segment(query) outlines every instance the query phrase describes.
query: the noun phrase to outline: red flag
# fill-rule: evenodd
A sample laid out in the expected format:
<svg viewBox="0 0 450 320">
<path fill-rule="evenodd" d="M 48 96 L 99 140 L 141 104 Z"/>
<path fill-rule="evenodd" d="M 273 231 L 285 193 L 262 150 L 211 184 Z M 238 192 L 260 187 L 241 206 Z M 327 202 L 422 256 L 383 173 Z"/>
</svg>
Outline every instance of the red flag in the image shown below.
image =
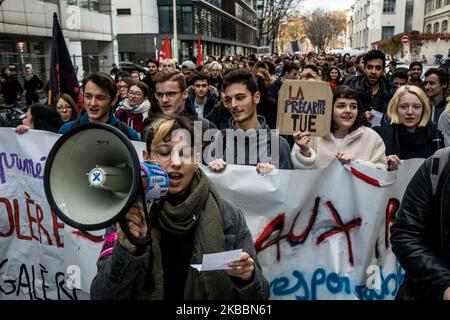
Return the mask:
<svg viewBox="0 0 450 320">
<path fill-rule="evenodd" d="M 196 65 L 199 66 L 203 66 L 203 60 L 202 47 L 201 42 L 200 33 L 198 33 L 197 54 L 197 58 Z"/>
<path fill-rule="evenodd" d="M 83 99 L 78 82 L 75 70 L 65 42 L 64 37 L 59 24 L 57 14 L 54 12 L 53 19 L 52 46 L 51 51 L 50 77 L 48 95 L 48 104 L 56 103 L 55 99 L 59 95 L 63 93 L 69 94 L 77 104 L 80 112 L 83 104 Z"/>
<path fill-rule="evenodd" d="M 163 60 L 170 58 L 171 58 L 171 51 L 170 42 L 167 34 L 164 41 L 164 42 L 159 55 L 159 59 L 160 69 L 162 69 L 162 64 Z"/>
</svg>

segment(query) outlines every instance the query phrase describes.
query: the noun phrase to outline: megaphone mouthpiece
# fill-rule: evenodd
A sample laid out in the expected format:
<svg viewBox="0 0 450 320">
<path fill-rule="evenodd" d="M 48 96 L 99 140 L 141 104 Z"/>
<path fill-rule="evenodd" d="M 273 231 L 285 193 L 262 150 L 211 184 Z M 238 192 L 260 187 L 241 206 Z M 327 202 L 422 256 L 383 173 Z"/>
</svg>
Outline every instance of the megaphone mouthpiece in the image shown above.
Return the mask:
<svg viewBox="0 0 450 320">
<path fill-rule="evenodd" d="M 89 173 L 87 173 L 90 186 L 95 188 L 109 191 L 114 192 L 127 192 L 130 190 L 132 178 L 132 173 L 130 168 L 124 168 L 100 165 L 96 165 Z"/>
</svg>

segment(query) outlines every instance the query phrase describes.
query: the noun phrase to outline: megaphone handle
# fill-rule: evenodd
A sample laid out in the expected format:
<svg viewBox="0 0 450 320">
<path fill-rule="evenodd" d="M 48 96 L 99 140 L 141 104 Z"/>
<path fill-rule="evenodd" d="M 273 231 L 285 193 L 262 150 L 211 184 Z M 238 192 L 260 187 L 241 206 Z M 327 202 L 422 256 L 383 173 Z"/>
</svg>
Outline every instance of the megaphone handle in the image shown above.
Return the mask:
<svg viewBox="0 0 450 320">
<path fill-rule="evenodd" d="M 144 239 L 137 238 L 132 234 L 126 222 L 124 217 L 122 217 L 119 221 L 120 226 L 125 235 L 125 236 L 133 245 L 143 247 L 141 246 L 146 246 L 151 245 L 150 229 L 151 225 L 148 225 L 148 230 L 147 234 Z M 145 203 L 145 201 L 136 200 L 135 205 L 143 208 L 146 219 L 147 217 L 147 209 Z"/>
<path fill-rule="evenodd" d="M 125 236 L 133 245 L 141 247 L 143 246 L 147 246 L 151 244 L 151 239 L 148 233 L 143 239 L 137 238 L 132 234 L 124 218 L 121 218 L 119 221 L 120 226 L 125 235 Z"/>
</svg>

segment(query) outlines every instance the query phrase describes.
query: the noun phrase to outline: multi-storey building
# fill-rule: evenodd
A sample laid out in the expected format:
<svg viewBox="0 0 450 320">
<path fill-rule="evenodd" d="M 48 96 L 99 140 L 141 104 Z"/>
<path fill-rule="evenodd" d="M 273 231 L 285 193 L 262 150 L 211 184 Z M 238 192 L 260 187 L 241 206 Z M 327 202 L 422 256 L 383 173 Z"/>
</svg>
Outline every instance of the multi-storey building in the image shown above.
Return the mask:
<svg viewBox="0 0 450 320">
<path fill-rule="evenodd" d="M 60 24 L 70 53 L 80 78 L 84 73 L 96 70 L 110 71 L 111 63 L 118 60 L 117 44 L 115 41 L 114 18 L 111 0 L 47 0 L 43 1 L 33 0 L 6 0 L 1 3 L 0 10 L 0 66 L 13 66 L 21 81 L 21 76 L 26 65 L 31 64 L 36 73 L 44 80 L 48 78 L 49 73 L 53 16 L 54 11 L 58 14 Z"/>
<path fill-rule="evenodd" d="M 388 39 L 399 33 L 423 29 L 424 21 L 425 2 L 422 0 L 356 0 L 352 7 L 353 13 L 348 26 L 352 30 L 348 30 L 350 46 L 356 49 L 367 50 L 371 48 L 373 43 L 380 40 Z"/>
<path fill-rule="evenodd" d="M 424 32 L 429 33 L 446 33 L 450 32 L 449 26 L 450 18 L 450 0 L 426 0 L 425 3 Z"/>
<path fill-rule="evenodd" d="M 197 54 L 197 44 L 198 34 L 201 35 L 204 56 L 209 55 L 222 56 L 238 54 L 247 54 L 256 50 L 256 0 L 176 0 L 176 12 L 178 60 L 181 61 L 188 58 L 194 58 Z M 118 17 L 118 30 L 119 50 L 121 58 L 139 62 L 144 61 L 146 57 L 155 57 L 166 34 L 173 40 L 173 0 L 115 0 Z"/>
<path fill-rule="evenodd" d="M 179 45 L 179 58 L 193 57 L 195 54 L 196 43 L 199 32 L 202 39 L 205 54 L 209 55 L 222 56 L 241 54 L 248 54 L 255 51 L 256 41 L 256 0 L 183 0 L 177 2 L 177 26 Z M 158 0 L 159 14 L 159 22 L 160 34 L 173 34 L 172 0 Z"/>
<path fill-rule="evenodd" d="M 424 26 L 423 33 L 431 33 L 435 35 L 430 39 L 432 40 L 424 41 L 420 49 L 420 54 L 425 56 L 428 61 L 434 63 L 439 63 L 444 58 L 450 58 L 450 42 L 448 36 L 450 32 L 449 24 L 450 22 L 450 0 L 426 0 L 425 3 Z M 446 39 L 441 39 L 441 34 L 447 34 Z"/>
</svg>

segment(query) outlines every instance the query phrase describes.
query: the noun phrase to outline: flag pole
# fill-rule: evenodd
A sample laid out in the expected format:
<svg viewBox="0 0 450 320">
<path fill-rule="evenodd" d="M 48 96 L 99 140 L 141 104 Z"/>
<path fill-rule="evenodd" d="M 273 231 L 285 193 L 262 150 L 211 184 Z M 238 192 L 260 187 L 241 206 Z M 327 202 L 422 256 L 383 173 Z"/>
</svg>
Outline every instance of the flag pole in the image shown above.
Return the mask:
<svg viewBox="0 0 450 320">
<path fill-rule="evenodd" d="M 177 38 L 177 17 L 176 4 L 176 0 L 173 0 L 173 43 L 173 58 L 176 58 L 178 63 L 178 57 Z"/>
<path fill-rule="evenodd" d="M 155 58 L 158 62 L 159 58 L 159 51 L 157 47 L 157 36 L 154 36 L 154 40 L 155 54 Z"/>
</svg>

